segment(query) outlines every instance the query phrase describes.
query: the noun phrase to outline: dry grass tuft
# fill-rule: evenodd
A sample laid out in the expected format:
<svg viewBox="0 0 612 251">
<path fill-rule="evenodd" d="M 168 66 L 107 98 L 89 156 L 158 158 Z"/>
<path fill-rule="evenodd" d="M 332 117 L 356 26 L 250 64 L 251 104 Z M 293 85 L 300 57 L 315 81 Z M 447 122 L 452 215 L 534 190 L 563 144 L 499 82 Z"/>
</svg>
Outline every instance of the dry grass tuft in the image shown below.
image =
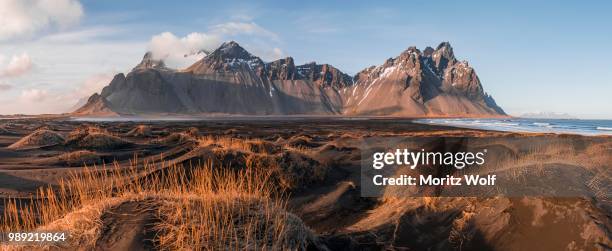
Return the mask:
<svg viewBox="0 0 612 251">
<path fill-rule="evenodd" d="M 213 160 L 227 166 L 243 166 L 247 165 L 258 166 L 262 166 L 273 173 L 274 181 L 284 189 L 290 190 L 299 189 L 312 183 L 324 180 L 328 171 L 328 167 L 311 157 L 310 154 L 285 146 L 285 148 L 278 146 L 271 142 L 259 139 L 244 139 L 225 137 L 204 137 L 199 139 L 199 145 L 203 148 L 212 148 Z"/>
<path fill-rule="evenodd" d="M 102 128 L 93 126 L 81 126 L 70 133 L 66 142 L 66 145 L 77 148 L 84 149 L 98 149 L 102 150 L 107 149 L 114 149 L 126 146 L 131 144 L 118 136 Z"/>
<path fill-rule="evenodd" d="M 193 135 L 190 131 L 185 131 L 187 132 L 181 132 L 173 133 L 167 136 L 155 139 L 151 141 L 151 143 L 156 144 L 168 145 L 179 144 L 189 142 L 197 142 L 197 137 Z"/>
<path fill-rule="evenodd" d="M 93 164 L 100 162 L 101 158 L 94 152 L 87 150 L 79 150 L 77 151 L 76 151 L 64 153 L 58 156 L 58 159 L 63 162 L 64 162 L 70 166 L 72 166 L 83 165 L 84 163 L 88 165 Z"/>
<path fill-rule="evenodd" d="M 256 153 L 269 154 L 274 154 L 280 152 L 280 147 L 279 147 L 272 143 L 261 139 L 243 139 L 228 137 L 220 137 L 206 136 L 199 139 L 200 146 L 214 146 L 221 147 L 225 149 Z"/>
<path fill-rule="evenodd" d="M 125 134 L 128 136 L 137 137 L 148 137 L 152 135 L 152 130 L 151 126 L 147 125 L 139 125 L 137 126 Z"/>
<path fill-rule="evenodd" d="M 41 188 L 35 197 L 26 203 L 15 199 L 5 201 L 4 217 L 0 225 L 0 231 L 18 231 L 45 230 L 67 231 L 71 233 L 70 242 L 64 244 L 61 248 L 94 248 L 97 241 L 103 238 L 101 215 L 111 208 L 127 201 L 140 202 L 152 199 L 156 201 L 158 223 L 152 227 L 157 233 L 154 242 L 160 249 L 183 250 L 258 249 L 303 249 L 314 240 L 312 233 L 303 224 L 300 219 L 287 212 L 284 196 L 271 181 L 271 172 L 263 172 L 264 168 L 254 168 L 249 166 L 239 171 L 228 169 L 219 169 L 210 164 L 185 169 L 181 166 L 171 166 L 160 169 L 152 164 L 145 164 L 144 168 L 133 167 L 122 169 L 117 166 L 113 168 L 91 168 L 73 175 L 60 183 L 57 188 Z"/>
</svg>

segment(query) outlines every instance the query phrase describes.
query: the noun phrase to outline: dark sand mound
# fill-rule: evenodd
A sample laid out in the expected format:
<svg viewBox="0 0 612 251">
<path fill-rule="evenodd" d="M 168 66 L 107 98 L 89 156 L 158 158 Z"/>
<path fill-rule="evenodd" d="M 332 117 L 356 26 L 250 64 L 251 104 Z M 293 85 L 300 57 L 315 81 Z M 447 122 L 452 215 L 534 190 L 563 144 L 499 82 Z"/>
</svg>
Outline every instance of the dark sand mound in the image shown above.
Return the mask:
<svg viewBox="0 0 612 251">
<path fill-rule="evenodd" d="M 94 133 L 110 133 L 106 129 L 96 126 L 94 126 L 85 124 L 75 128 L 73 131 L 71 131 L 68 138 L 71 139 L 76 138 L 74 139 L 79 138 L 86 135 Z"/>
<path fill-rule="evenodd" d="M 191 136 L 194 137 L 198 137 L 200 136 L 200 132 L 198 128 L 194 127 L 191 127 L 187 129 L 185 133 L 186 133 Z"/>
<path fill-rule="evenodd" d="M 151 141 L 152 144 L 171 145 L 181 144 L 183 143 L 192 142 L 194 143 L 198 141 L 199 135 L 199 129 L 198 129 L 194 127 L 191 127 L 186 130 L 182 132 L 176 132 L 172 133 L 167 136 L 161 138 L 155 139 Z"/>
<path fill-rule="evenodd" d="M 346 229 L 351 234 L 339 234 L 327 236 L 326 245 L 332 249 L 343 246 L 358 249 L 366 247 L 377 249 L 456 250 L 494 250 L 501 247 L 505 250 L 529 250 L 536 246 L 541 250 L 602 250 L 609 249 L 611 242 L 607 235 L 609 224 L 598 221 L 593 217 L 596 213 L 586 200 L 572 198 L 560 199 L 538 198 L 439 198 L 424 197 L 420 198 L 389 199 L 381 201 L 377 207 Z"/>
<path fill-rule="evenodd" d="M 280 153 L 272 155 L 224 149 L 214 149 L 212 159 L 214 163 L 220 163 L 224 166 L 239 168 L 244 167 L 249 165 L 253 166 L 264 167 L 273 172 L 276 181 L 282 188 L 290 190 L 301 190 L 325 179 L 328 170 L 327 166 L 321 164 L 320 162 L 305 154 L 290 150 L 285 150 Z"/>
<path fill-rule="evenodd" d="M 58 155 L 54 156 L 36 159 L 31 162 L 38 165 L 51 166 L 57 166 L 78 167 L 91 166 L 103 163 L 103 158 L 95 152 L 87 150 L 77 150 L 75 151 L 62 153 Z"/>
<path fill-rule="evenodd" d="M 271 142 L 266 141 L 262 140 L 245 140 L 244 143 L 248 151 L 255 153 L 268 154 L 275 154 L 280 152 L 282 148 Z"/>
<path fill-rule="evenodd" d="M 181 164 L 187 166 L 197 165 L 211 161 L 215 165 L 223 168 L 242 169 L 248 166 L 264 169 L 273 173 L 273 177 L 274 182 L 284 189 L 293 190 L 301 190 L 308 186 L 324 179 L 326 172 L 326 168 L 317 161 L 309 157 L 296 153 L 290 153 L 286 151 L 282 153 L 272 155 L 255 153 L 236 149 L 228 149 L 215 146 L 204 148 L 197 148 L 186 154 Z"/>
<path fill-rule="evenodd" d="M 328 171 L 328 167 L 320 164 L 318 161 L 306 155 L 299 152 L 288 150 L 276 157 L 277 168 L 279 169 L 278 175 L 281 185 L 284 187 L 292 189 L 301 188 L 312 184 L 324 180 Z"/>
<path fill-rule="evenodd" d="M 273 172 L 276 180 L 281 187 L 291 190 L 299 190 L 309 186 L 317 182 L 324 180 L 328 171 L 328 166 L 324 165 L 306 153 L 294 149 L 286 148 L 264 140 L 236 139 L 220 138 L 216 139 L 210 138 L 200 139 L 200 147 L 187 154 L 188 158 L 182 163 L 186 165 L 202 163 L 209 161 L 223 167 L 240 169 L 249 166 L 265 168 Z"/>
<path fill-rule="evenodd" d="M 126 133 L 126 136 L 137 137 L 148 137 L 152 136 L 152 130 L 151 126 L 147 125 L 138 125 L 133 129 Z"/>
<path fill-rule="evenodd" d="M 315 142 L 314 141 L 311 137 L 303 135 L 298 135 L 300 136 L 295 136 L 291 138 L 287 141 L 287 144 L 292 147 L 301 148 L 299 147 L 308 148 L 315 148 L 321 146 L 322 144 Z"/>
<path fill-rule="evenodd" d="M 78 151 L 70 152 L 62 154 L 58 157 L 59 161 L 63 162 L 69 166 L 86 165 L 98 164 L 101 163 L 101 159 L 99 155 L 94 152 L 86 150 L 80 150 Z"/>
<path fill-rule="evenodd" d="M 13 149 L 22 149 L 35 148 L 47 146 L 51 146 L 63 144 L 65 140 L 63 136 L 56 132 L 45 129 L 39 129 L 28 135 L 11 145 L 6 148 Z"/>
<path fill-rule="evenodd" d="M 75 148 L 87 149 L 100 150 L 108 150 L 119 149 L 131 145 L 131 143 L 111 134 L 107 130 L 97 127 L 87 126 L 83 126 L 76 129 L 70 133 L 66 142 L 67 146 Z"/>
<path fill-rule="evenodd" d="M 224 135 L 234 135 L 238 134 L 239 131 L 237 129 L 231 128 L 233 129 L 228 129 L 223 132 Z"/>
<path fill-rule="evenodd" d="M 95 247 L 99 250 L 152 250 L 156 247 L 153 241 L 156 232 L 153 228 L 159 221 L 154 213 L 159 203 L 154 200 L 144 200 L 142 201 L 127 201 L 110 208 L 103 213 L 100 218 L 102 223 L 102 227 L 99 238 L 96 242 Z"/>
<path fill-rule="evenodd" d="M 77 144 L 77 146 L 82 148 L 89 149 L 116 149 L 124 147 L 130 145 L 130 143 L 118 137 L 110 135 L 100 133 L 91 134 L 86 136 L 80 140 Z"/>
<path fill-rule="evenodd" d="M 197 140 L 196 138 L 189 134 L 184 132 L 179 132 L 181 133 L 172 133 L 169 135 L 165 137 L 159 139 L 155 139 L 150 142 L 153 144 L 170 145 L 174 145 L 183 143 L 192 142 L 196 142 Z"/>
<path fill-rule="evenodd" d="M 15 135 L 16 133 L 12 131 L 9 128 L 8 129 L 6 125 L 0 125 L 0 135 Z"/>
</svg>

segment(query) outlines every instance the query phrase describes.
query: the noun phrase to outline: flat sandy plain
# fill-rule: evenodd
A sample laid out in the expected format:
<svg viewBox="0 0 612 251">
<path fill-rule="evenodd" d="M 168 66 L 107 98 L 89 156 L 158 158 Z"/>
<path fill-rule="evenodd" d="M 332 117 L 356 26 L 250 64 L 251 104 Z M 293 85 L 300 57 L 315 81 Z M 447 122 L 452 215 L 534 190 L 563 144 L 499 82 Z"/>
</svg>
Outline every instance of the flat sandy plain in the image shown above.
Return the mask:
<svg viewBox="0 0 612 251">
<path fill-rule="evenodd" d="M 286 193 L 286 210 L 296 217 L 309 233 L 303 248 L 327 250 L 421 250 L 425 249 L 440 250 L 452 249 L 469 250 L 603 250 L 611 248 L 612 206 L 610 199 L 611 186 L 612 137 L 590 137 L 571 135 L 508 133 L 417 124 L 405 119 L 321 118 L 219 119 L 202 121 L 106 122 L 82 122 L 55 118 L 0 119 L 0 198 L 29 198 L 38 188 L 48 186 L 56 187 L 61 179 L 90 168 L 108 168 L 143 167 L 146 163 L 160 169 L 172 165 L 187 168 L 210 161 L 218 168 L 242 169 L 248 160 L 273 166 L 274 183 Z M 488 164 L 505 171 L 519 172 L 536 169 L 559 182 L 581 187 L 580 196 L 518 196 L 436 197 L 435 191 L 428 197 L 395 196 L 390 192 L 381 197 L 362 197 L 360 191 L 361 149 L 363 140 L 384 137 L 406 138 L 417 147 L 450 151 L 469 142 L 471 147 L 488 149 Z M 142 213 L 143 200 L 114 203 L 103 211 L 97 220 L 102 223 L 92 244 L 95 248 L 111 250 L 157 248 L 149 221 L 156 216 Z M 0 207 L 4 212 L 6 200 Z"/>
</svg>

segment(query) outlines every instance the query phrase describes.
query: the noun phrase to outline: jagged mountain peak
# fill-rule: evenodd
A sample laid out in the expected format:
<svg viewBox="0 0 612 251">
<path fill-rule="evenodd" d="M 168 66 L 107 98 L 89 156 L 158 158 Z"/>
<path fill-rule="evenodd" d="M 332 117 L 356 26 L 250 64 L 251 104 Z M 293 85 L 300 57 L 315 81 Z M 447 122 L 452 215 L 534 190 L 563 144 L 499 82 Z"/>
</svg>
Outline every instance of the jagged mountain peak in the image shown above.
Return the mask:
<svg viewBox="0 0 612 251">
<path fill-rule="evenodd" d="M 225 42 L 223 42 L 219 48 L 223 48 L 221 49 L 228 48 L 241 48 L 241 47 L 236 41 L 232 40 Z"/>
<path fill-rule="evenodd" d="M 238 59 L 250 59 L 255 57 L 245 49 L 238 44 L 237 42 L 233 41 L 228 41 L 230 42 L 225 42 L 208 56 L 209 57 L 221 57 L 227 59 L 233 58 Z"/>
<path fill-rule="evenodd" d="M 456 63 L 457 61 L 454 54 L 453 49 L 449 42 L 443 42 L 438 45 L 436 49 L 432 54 L 432 58 L 436 69 L 438 73 L 443 74 L 447 67 L 452 65 Z"/>
<path fill-rule="evenodd" d="M 296 67 L 294 63 L 294 59 L 291 57 L 287 57 L 285 58 L 276 60 L 266 64 L 267 77 L 271 80 L 294 80 L 299 78 Z"/>
<path fill-rule="evenodd" d="M 403 53 L 415 54 L 419 54 L 420 56 L 421 52 L 416 46 L 410 46 L 410 47 L 406 49 Z"/>
<path fill-rule="evenodd" d="M 230 42 L 225 42 L 211 53 L 206 56 L 186 69 L 185 71 L 197 74 L 209 74 L 215 72 L 226 72 L 247 71 L 251 70 L 256 72 L 259 75 L 264 67 L 264 62 L 258 57 L 253 55 L 234 41 L 228 41 Z"/>
<path fill-rule="evenodd" d="M 107 99 L 98 93 L 94 93 L 87 101 L 87 103 L 73 112 L 73 114 L 78 115 L 85 115 L 94 114 L 108 116 L 116 116 L 117 114 L 111 108 L 109 103 Z"/>
<path fill-rule="evenodd" d="M 299 77 L 303 79 L 307 79 L 312 81 L 323 87 L 330 87 L 338 89 L 344 88 L 349 86 L 353 84 L 353 78 L 350 76 L 344 73 L 335 67 L 329 64 L 318 64 L 313 61 L 296 67 Z"/>
<path fill-rule="evenodd" d="M 434 50 L 432 47 L 428 46 L 424 49 L 423 54 L 424 56 L 429 57 L 433 54 Z"/>
<path fill-rule="evenodd" d="M 433 55 L 438 54 L 445 57 L 449 59 L 455 59 L 453 48 L 449 42 L 441 42 L 436 48 L 434 52 L 433 53 L 435 54 Z"/>
<path fill-rule="evenodd" d="M 151 51 L 147 51 L 144 56 L 142 60 L 137 66 L 132 69 L 134 70 L 143 69 L 160 68 L 164 68 L 166 67 L 164 62 L 162 61 L 164 60 L 154 59 L 153 53 Z"/>
<path fill-rule="evenodd" d="M 442 42 L 437 46 L 436 50 L 438 50 L 446 48 L 452 50 L 452 47 L 450 43 L 451 42 L 445 41 L 443 42 Z"/>
<path fill-rule="evenodd" d="M 322 87 L 330 87 L 338 89 L 348 86 L 353 84 L 353 78 L 333 66 L 328 64 L 318 64 L 314 61 L 301 65 L 296 66 L 292 57 L 287 57 L 287 58 L 274 61 L 266 64 L 266 76 L 271 80 L 308 80 L 313 82 Z"/>
</svg>

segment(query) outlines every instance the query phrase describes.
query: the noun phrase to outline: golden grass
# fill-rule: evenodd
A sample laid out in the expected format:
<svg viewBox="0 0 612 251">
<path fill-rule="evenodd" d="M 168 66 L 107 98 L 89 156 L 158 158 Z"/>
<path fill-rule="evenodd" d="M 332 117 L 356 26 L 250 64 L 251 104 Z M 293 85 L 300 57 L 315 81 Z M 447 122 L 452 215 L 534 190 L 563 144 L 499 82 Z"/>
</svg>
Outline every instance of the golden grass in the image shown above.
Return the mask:
<svg viewBox="0 0 612 251">
<path fill-rule="evenodd" d="M 277 144 L 258 138 L 250 139 L 244 139 L 227 136 L 206 136 L 198 138 L 199 146 L 219 146 L 225 149 L 237 150 L 237 151 L 257 153 L 268 154 L 274 154 L 279 152 L 281 148 L 298 152 L 310 156 L 317 153 L 316 149 L 307 147 L 302 145 L 292 145 L 288 143 L 282 144 L 282 146 L 278 146 Z"/>
<path fill-rule="evenodd" d="M 54 188 L 48 187 L 42 188 L 26 203 L 16 199 L 6 200 L 3 219 L 0 223 L 0 231 L 7 232 L 41 230 L 40 229 L 66 231 L 71 232 L 69 247 L 94 245 L 102 233 L 100 218 L 103 212 L 126 201 L 156 200 L 157 216 L 159 221 L 153 229 L 158 232 L 154 242 L 162 249 L 181 250 L 262 249 L 304 249 L 307 242 L 313 238 L 311 233 L 298 218 L 286 212 L 286 201 L 283 195 L 271 181 L 271 172 L 264 172 L 265 168 L 255 168 L 249 165 L 240 171 L 215 167 L 210 163 L 196 167 L 186 168 L 179 166 L 159 166 L 145 162 L 144 167 L 138 168 L 134 165 L 123 169 L 116 165 L 112 168 L 100 167 L 88 168 L 84 171 L 74 173 Z"/>
<path fill-rule="evenodd" d="M 213 159 L 225 165 L 233 165 L 233 164 L 262 167 L 267 171 L 271 172 L 274 177 L 274 182 L 282 188 L 288 190 L 300 188 L 316 181 L 320 181 L 324 179 L 328 170 L 326 166 L 312 158 L 310 154 L 285 146 L 277 146 L 276 144 L 260 139 L 243 139 L 224 136 L 219 137 L 205 136 L 198 139 L 200 148 L 210 148 L 215 156 Z M 227 161 L 231 159 L 234 161 Z"/>
<path fill-rule="evenodd" d="M 610 160 L 609 155 L 611 149 L 609 144 L 592 144 L 580 151 L 575 150 L 573 146 L 574 143 L 570 140 L 561 140 L 553 144 L 540 145 L 536 145 L 521 152 L 516 151 L 512 145 L 507 145 L 502 142 L 498 143 L 510 148 L 516 153 L 514 156 L 506 152 L 498 153 L 501 157 L 494 161 L 487 161 L 484 166 L 480 170 L 481 173 L 496 171 L 510 170 L 511 178 L 519 179 L 527 174 L 535 172 L 544 175 L 543 171 L 546 166 L 552 164 L 562 164 L 574 166 L 579 166 L 587 170 L 599 173 L 601 175 L 606 174 L 600 170 L 606 170 Z"/>
<path fill-rule="evenodd" d="M 125 134 L 128 136 L 151 136 L 152 132 L 152 130 L 151 126 L 147 125 L 138 125 L 128 132 Z"/>
<path fill-rule="evenodd" d="M 237 150 L 239 151 L 256 153 L 271 154 L 278 152 L 279 148 L 272 143 L 261 139 L 244 139 L 236 138 L 225 136 L 220 137 L 208 136 L 203 136 L 205 137 L 200 137 L 198 141 L 200 146 L 219 146 L 225 149 Z"/>
</svg>

